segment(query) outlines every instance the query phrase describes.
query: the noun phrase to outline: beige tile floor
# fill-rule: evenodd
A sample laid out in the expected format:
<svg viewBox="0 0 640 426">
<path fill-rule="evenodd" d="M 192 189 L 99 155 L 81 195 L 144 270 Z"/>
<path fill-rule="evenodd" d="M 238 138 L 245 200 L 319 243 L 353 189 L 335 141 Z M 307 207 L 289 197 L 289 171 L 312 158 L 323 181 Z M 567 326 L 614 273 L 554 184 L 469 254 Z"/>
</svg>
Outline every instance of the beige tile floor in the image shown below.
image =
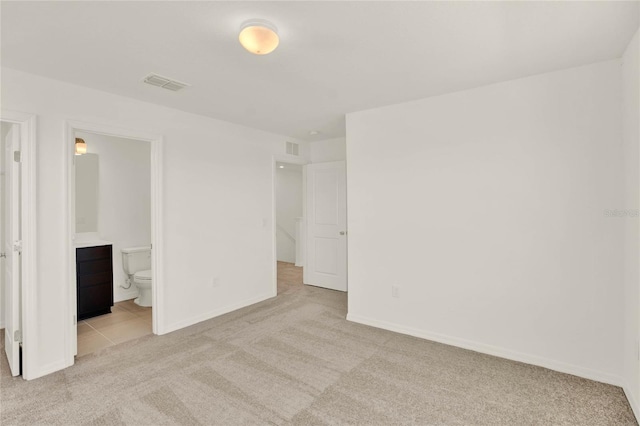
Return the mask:
<svg viewBox="0 0 640 426">
<path fill-rule="evenodd" d="M 152 308 L 146 308 L 138 306 L 131 300 L 115 303 L 112 309 L 112 313 L 84 320 L 78 323 L 77 331 L 78 339 L 78 357 L 124 342 L 138 338 L 152 333 Z"/>
</svg>

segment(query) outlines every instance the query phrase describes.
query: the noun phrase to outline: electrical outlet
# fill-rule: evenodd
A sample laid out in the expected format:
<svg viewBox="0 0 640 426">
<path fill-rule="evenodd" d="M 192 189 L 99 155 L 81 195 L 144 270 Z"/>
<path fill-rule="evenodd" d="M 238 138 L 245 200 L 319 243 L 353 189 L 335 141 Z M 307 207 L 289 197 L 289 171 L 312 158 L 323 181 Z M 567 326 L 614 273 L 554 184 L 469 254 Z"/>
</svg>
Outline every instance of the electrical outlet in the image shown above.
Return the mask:
<svg viewBox="0 0 640 426">
<path fill-rule="evenodd" d="M 399 298 L 399 288 L 397 286 L 393 285 L 391 287 L 391 293 L 392 297 L 397 298 Z"/>
<path fill-rule="evenodd" d="M 218 277 L 213 277 L 211 283 L 213 288 L 216 288 L 220 286 L 220 281 Z"/>
</svg>

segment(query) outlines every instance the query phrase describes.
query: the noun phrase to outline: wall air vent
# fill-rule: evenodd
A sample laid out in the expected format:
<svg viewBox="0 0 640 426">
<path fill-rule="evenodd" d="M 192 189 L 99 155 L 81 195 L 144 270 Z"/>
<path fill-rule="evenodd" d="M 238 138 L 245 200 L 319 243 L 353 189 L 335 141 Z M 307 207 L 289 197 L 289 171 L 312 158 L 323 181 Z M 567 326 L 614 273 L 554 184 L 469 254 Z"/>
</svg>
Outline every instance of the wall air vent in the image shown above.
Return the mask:
<svg viewBox="0 0 640 426">
<path fill-rule="evenodd" d="M 286 144 L 286 154 L 296 156 L 300 155 L 299 154 L 299 147 L 297 143 L 287 141 Z"/>
<path fill-rule="evenodd" d="M 191 85 L 181 82 L 165 77 L 161 76 L 157 74 L 151 73 L 144 78 L 143 82 L 150 85 L 163 88 L 169 90 L 174 91 L 178 91 Z"/>
</svg>

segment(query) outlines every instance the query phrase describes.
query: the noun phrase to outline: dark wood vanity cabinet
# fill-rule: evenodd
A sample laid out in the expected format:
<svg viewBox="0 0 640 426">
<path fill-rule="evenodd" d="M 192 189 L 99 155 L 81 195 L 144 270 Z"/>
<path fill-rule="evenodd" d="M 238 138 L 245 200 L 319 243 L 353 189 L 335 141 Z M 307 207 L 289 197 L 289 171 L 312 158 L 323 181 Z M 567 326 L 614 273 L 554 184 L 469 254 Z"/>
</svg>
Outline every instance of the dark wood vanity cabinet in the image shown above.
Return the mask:
<svg viewBox="0 0 640 426">
<path fill-rule="evenodd" d="M 77 301 L 77 321 L 100 315 L 111 313 L 111 308 L 113 305 L 113 269 L 112 246 L 110 245 L 92 247 L 76 248 Z"/>
</svg>

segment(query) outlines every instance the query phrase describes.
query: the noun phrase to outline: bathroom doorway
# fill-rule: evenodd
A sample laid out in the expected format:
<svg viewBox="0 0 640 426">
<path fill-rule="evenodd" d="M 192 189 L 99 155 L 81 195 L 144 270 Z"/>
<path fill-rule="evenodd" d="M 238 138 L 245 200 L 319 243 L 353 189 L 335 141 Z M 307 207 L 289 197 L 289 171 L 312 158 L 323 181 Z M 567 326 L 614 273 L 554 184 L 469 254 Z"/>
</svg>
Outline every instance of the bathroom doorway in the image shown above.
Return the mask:
<svg viewBox="0 0 640 426">
<path fill-rule="evenodd" d="M 82 131 L 75 131 L 76 144 L 82 144 L 75 156 L 75 234 L 78 319 L 77 330 L 77 356 L 82 356 L 124 342 L 152 334 L 152 305 L 148 281 L 139 277 L 145 272 L 151 278 L 150 242 L 151 238 L 150 171 L 150 142 L 104 135 Z M 135 258 L 137 265 L 123 260 Z"/>
<path fill-rule="evenodd" d="M 80 357 L 125 342 L 160 333 L 161 289 L 162 277 L 161 272 L 160 181 L 160 159 L 161 137 L 135 134 L 106 126 L 69 123 L 67 133 L 69 168 L 69 313 L 73 320 L 70 328 L 68 351 L 68 365 L 72 365 L 76 356 Z"/>
<path fill-rule="evenodd" d="M 276 161 L 275 166 L 274 190 L 275 198 L 275 249 L 277 264 L 276 272 L 277 276 L 277 294 L 281 295 L 301 289 L 303 285 L 304 249 L 304 188 L 303 165 Z"/>
</svg>

